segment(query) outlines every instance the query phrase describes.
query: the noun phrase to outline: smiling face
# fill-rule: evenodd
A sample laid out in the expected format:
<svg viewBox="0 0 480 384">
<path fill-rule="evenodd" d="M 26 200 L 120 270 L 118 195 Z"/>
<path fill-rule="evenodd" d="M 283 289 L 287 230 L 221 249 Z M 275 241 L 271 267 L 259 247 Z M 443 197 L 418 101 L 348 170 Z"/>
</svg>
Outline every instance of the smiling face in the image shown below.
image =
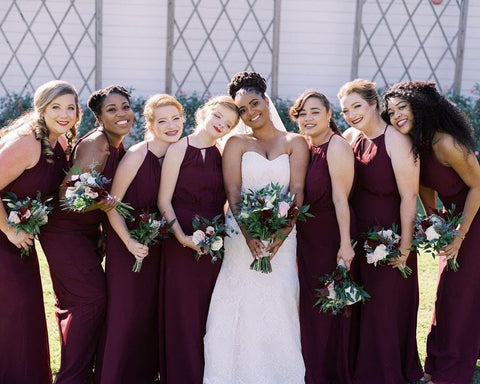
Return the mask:
<svg viewBox="0 0 480 384">
<path fill-rule="evenodd" d="M 270 121 L 268 101 L 254 91 L 246 91 L 240 90 L 235 97 L 235 103 L 239 109 L 240 117 L 245 124 L 254 130 L 263 127 Z"/>
<path fill-rule="evenodd" d="M 134 115 L 127 98 L 119 93 L 110 93 L 104 100 L 101 109 L 101 113 L 99 117 L 99 120 L 107 133 L 117 136 L 123 136 L 129 133 L 133 123 Z"/>
<path fill-rule="evenodd" d="M 359 93 L 354 92 L 340 98 L 340 102 L 342 110 L 343 115 L 345 119 L 349 125 L 358 129 L 363 130 L 370 125 L 378 114 L 376 109 L 377 105 L 376 102 L 372 105 L 367 102 Z"/>
<path fill-rule="evenodd" d="M 213 107 L 206 110 L 205 119 L 203 123 L 206 129 L 211 135 L 217 139 L 222 137 L 226 134 L 230 132 L 231 130 L 236 124 L 238 117 L 237 113 L 233 110 L 221 104 L 218 104 Z"/>
<path fill-rule="evenodd" d="M 304 134 L 311 138 L 314 138 L 325 133 L 329 129 L 329 123 L 331 116 L 331 111 L 328 111 L 319 98 L 315 97 L 309 97 L 305 102 L 303 108 L 299 111 L 297 120 L 300 131 Z"/>
<path fill-rule="evenodd" d="M 75 97 L 73 94 L 65 94 L 56 98 L 46 106 L 43 116 L 50 135 L 57 136 L 57 137 L 65 133 L 77 123 L 77 109 Z"/>
<path fill-rule="evenodd" d="M 172 105 L 158 106 L 154 111 L 154 120 L 152 126 L 149 128 L 156 139 L 166 142 L 171 143 L 178 141 L 183 131 L 184 118 L 178 109 Z"/>
<path fill-rule="evenodd" d="M 391 124 L 402 134 L 406 134 L 410 133 L 413 129 L 414 125 L 414 118 L 412 110 L 409 102 L 403 99 L 397 97 L 393 97 L 388 99 L 388 105 L 387 112 L 390 119 Z"/>
</svg>

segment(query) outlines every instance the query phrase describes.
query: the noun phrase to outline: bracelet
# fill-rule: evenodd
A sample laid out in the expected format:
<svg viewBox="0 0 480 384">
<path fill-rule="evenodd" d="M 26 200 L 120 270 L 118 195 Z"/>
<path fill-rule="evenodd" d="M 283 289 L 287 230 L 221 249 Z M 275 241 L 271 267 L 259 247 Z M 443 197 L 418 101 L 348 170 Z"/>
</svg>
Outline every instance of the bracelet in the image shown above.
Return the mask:
<svg viewBox="0 0 480 384">
<path fill-rule="evenodd" d="M 456 236 L 463 240 L 465 240 L 465 236 L 467 235 L 462 235 L 459 233 L 458 232 Z"/>
</svg>

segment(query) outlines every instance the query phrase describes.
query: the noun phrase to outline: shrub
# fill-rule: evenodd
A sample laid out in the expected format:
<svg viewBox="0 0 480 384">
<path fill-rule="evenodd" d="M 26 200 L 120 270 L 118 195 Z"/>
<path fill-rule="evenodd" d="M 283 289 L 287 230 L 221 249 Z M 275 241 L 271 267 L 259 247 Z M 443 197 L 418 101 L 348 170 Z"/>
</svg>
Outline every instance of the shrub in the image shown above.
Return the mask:
<svg viewBox="0 0 480 384">
<path fill-rule="evenodd" d="M 6 96 L 0 98 L 0 128 L 5 127 L 11 121 L 19 117 L 25 113 L 32 108 L 33 104 L 33 97 L 28 93 L 22 96 L 14 92 L 10 93 L 7 93 Z"/>
</svg>

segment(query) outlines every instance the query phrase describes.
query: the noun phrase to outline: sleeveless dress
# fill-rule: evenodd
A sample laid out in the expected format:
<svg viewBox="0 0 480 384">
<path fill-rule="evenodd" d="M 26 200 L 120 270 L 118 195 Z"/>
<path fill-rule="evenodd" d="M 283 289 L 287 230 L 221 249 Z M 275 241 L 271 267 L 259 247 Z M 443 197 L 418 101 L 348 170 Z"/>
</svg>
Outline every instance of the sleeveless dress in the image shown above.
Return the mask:
<svg viewBox="0 0 480 384">
<path fill-rule="evenodd" d="M 224 261 L 211 300 L 205 339 L 205 384 L 291 384 L 304 383 L 305 369 L 301 353 L 300 333 L 298 307 L 299 287 L 296 263 L 296 234 L 294 228 L 272 260 L 272 273 L 266 274 L 251 270 L 249 267 L 253 259 L 244 237 L 230 211 L 226 220 L 230 237 L 226 237 Z M 249 151 L 243 154 L 241 167 L 242 179 L 242 190 L 262 188 L 271 182 L 280 183 L 288 191 L 290 177 L 289 155 L 284 153 L 271 161 L 257 153 Z"/>
<path fill-rule="evenodd" d="M 436 297 L 435 309 L 430 331 L 427 340 L 427 356 L 425 364 L 425 371 L 432 375 L 432 380 L 437 383 L 471 384 L 480 349 L 480 329 L 479 325 L 480 311 L 479 303 L 480 287 L 479 275 L 480 271 L 479 245 L 480 233 L 480 215 L 478 211 L 460 248 L 457 260 L 460 265 L 459 271 L 455 272 L 446 269 L 446 258 L 440 258 L 439 278 Z M 420 181 L 422 185 L 437 191 L 440 199 L 447 210 L 454 204 L 456 214 L 462 213 L 469 188 L 451 167 L 446 167 L 438 161 L 433 151 L 420 150 L 421 168 Z"/>
<path fill-rule="evenodd" d="M 2 307 L 0 314 L 0 382 L 11 384 L 46 384 L 52 382 L 47 330 L 41 281 L 37 254 L 34 245 L 29 256 L 21 258 L 20 249 L 11 243 L 4 233 L 0 231 L 0 300 Z M 42 200 L 57 195 L 59 186 L 64 176 L 63 170 L 66 165 L 66 158 L 61 145 L 57 143 L 54 149 L 54 163 L 47 163 L 42 153 L 39 160 L 35 166 L 24 171 L 19 177 L 4 188 L 3 192 L 14 192 L 20 200 L 27 196 L 34 198 L 39 190 Z M 40 230 L 44 231 L 49 224 L 45 224 Z"/>
<path fill-rule="evenodd" d="M 60 331 L 61 353 L 61 362 L 59 371 L 56 377 L 56 383 L 61 384 L 65 382 L 82 382 L 91 376 L 94 362 L 94 358 L 104 322 L 106 306 L 106 288 L 105 275 L 101 264 L 103 255 L 98 246 L 100 238 L 100 224 L 107 219 L 104 211 L 96 210 L 85 213 L 70 212 L 58 207 L 52 214 L 47 230 L 40 233 L 40 241 L 48 262 L 55 296 L 56 316 Z M 113 177 L 117 166 L 125 151 L 122 144 L 119 148 L 109 145 L 110 154 L 102 174 L 109 179 Z M 84 137 L 88 136 L 97 130 L 88 132 Z M 111 183 L 105 186 L 109 190 Z M 77 150 L 78 142 L 73 150 Z"/>
<path fill-rule="evenodd" d="M 411 252 L 407 260 L 407 265 L 412 269 L 412 273 L 407 279 L 403 278 L 398 270 L 385 265 L 376 267 L 367 263 L 363 246 L 364 239 L 360 236 L 357 243 L 357 256 L 360 274 L 360 283 L 372 298 L 360 306 L 359 340 L 354 377 L 355 384 L 370 384 L 374 383 L 397 384 L 419 380 L 423 374 L 419 359 L 416 338 L 417 313 L 419 301 L 416 252 Z M 395 223 L 400 234 L 400 198 L 391 162 L 386 150 L 384 133 L 373 139 L 369 139 L 361 132 L 352 145 L 356 160 L 356 182 L 352 198 L 352 205 L 355 215 L 359 234 L 378 225 L 387 229 Z"/>
<path fill-rule="evenodd" d="M 158 319 L 157 309 L 158 301 L 158 286 L 160 266 L 160 244 L 150 244 L 148 256 L 144 259 L 140 273 L 131 272 L 135 260 L 113 228 L 107 223 L 106 228 L 106 271 L 108 299 L 106 321 L 106 334 L 101 346 L 101 362 L 97 363 L 95 373 L 97 382 L 117 384 L 125 383 L 150 384 L 158 377 Z M 149 150 L 147 142 L 147 150 L 144 160 L 128 188 L 122 201 L 134 207 L 137 214 L 145 211 L 156 214 L 159 220 L 157 201 L 163 157 L 159 158 Z"/>
<path fill-rule="evenodd" d="M 339 314 L 335 315 L 320 312 L 314 305 L 317 300 L 317 294 L 316 290 L 319 286 L 318 278 L 334 271 L 337 265 L 336 259 L 340 244 L 340 234 L 334 204 L 332 200 L 332 186 L 327 159 L 330 138 L 328 142 L 314 148 L 313 154 L 306 175 L 304 204 L 310 204 L 309 212 L 315 216 L 304 222 L 297 222 L 297 249 L 300 289 L 300 322 L 302 350 L 306 368 L 306 384 L 351 383 L 349 368 L 349 346 L 350 326 L 352 317 Z M 350 209 L 351 237 L 355 236 L 354 215 Z"/>
<path fill-rule="evenodd" d="M 183 247 L 173 236 L 162 243 L 161 260 L 159 323 L 161 382 L 172 384 L 193 384 L 202 382 L 204 366 L 203 341 L 210 299 L 220 267 L 221 261 L 212 264 L 209 255 L 203 255 L 198 262 L 194 259 L 195 251 L 187 247 Z M 221 154 L 216 146 L 200 149 L 188 144 L 180 169 L 176 186 L 173 194 L 172 203 L 178 222 L 187 236 L 193 234 L 192 219 L 197 214 L 210 220 L 222 213 L 226 202 L 221 165 Z"/>
</svg>

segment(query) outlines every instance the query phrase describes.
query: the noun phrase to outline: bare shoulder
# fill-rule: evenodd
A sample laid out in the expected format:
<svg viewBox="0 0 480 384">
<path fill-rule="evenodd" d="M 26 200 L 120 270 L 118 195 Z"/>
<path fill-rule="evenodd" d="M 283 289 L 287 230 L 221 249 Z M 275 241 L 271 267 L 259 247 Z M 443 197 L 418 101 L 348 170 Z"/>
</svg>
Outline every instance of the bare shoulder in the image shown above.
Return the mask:
<svg viewBox="0 0 480 384">
<path fill-rule="evenodd" d="M 345 138 L 340 135 L 336 134 L 334 135 L 333 135 L 330 141 L 329 148 L 334 148 L 335 153 L 336 152 L 341 152 L 342 154 L 349 153 L 353 153 L 352 149 L 350 145 Z"/>
<path fill-rule="evenodd" d="M 455 162 L 464 160 L 469 157 L 475 157 L 473 153 L 467 148 L 461 144 L 451 135 L 447 133 L 443 132 L 439 132 L 435 134 L 434 142 L 432 145 L 433 150 L 439 161 L 448 166 Z"/>
<path fill-rule="evenodd" d="M 361 131 L 353 127 L 351 127 L 344 131 L 342 135 L 348 143 L 352 143 L 355 139 L 357 137 L 360 135 Z"/>
<path fill-rule="evenodd" d="M 304 148 L 308 150 L 308 144 L 306 139 L 304 136 L 297 133 L 289 132 L 287 132 L 285 136 L 285 141 L 289 144 L 294 148 Z"/>
<path fill-rule="evenodd" d="M 403 134 L 396 130 L 393 126 L 389 125 L 385 132 L 385 139 L 386 145 L 389 149 L 393 149 L 398 146 L 411 148 L 412 144 L 412 139 L 407 135 Z"/>
<path fill-rule="evenodd" d="M 252 139 L 250 135 L 245 135 L 239 134 L 241 135 L 234 135 L 229 138 L 225 144 L 224 153 L 227 152 L 237 151 L 242 153 L 248 150 L 249 150 L 250 146 L 252 142 Z"/>
<path fill-rule="evenodd" d="M 137 164 L 140 165 L 143 161 L 145 157 L 147 150 L 147 143 L 144 141 L 141 142 L 136 144 L 132 146 L 128 149 L 121 162 L 124 163 L 130 163 L 133 165 Z"/>
<path fill-rule="evenodd" d="M 179 155 L 183 156 L 185 152 L 188 145 L 187 137 L 183 137 L 177 142 L 171 144 L 168 148 L 166 154 L 171 156 L 174 155 L 178 156 Z"/>
<path fill-rule="evenodd" d="M 35 138 L 35 134 L 33 132 L 29 134 L 18 134 L 18 132 L 12 132 L 3 137 L 0 143 L 0 160 L 2 164 L 2 167 L 8 168 L 12 165 L 17 164 L 25 169 L 33 167 L 39 160 L 41 153 L 41 143 Z"/>
</svg>

